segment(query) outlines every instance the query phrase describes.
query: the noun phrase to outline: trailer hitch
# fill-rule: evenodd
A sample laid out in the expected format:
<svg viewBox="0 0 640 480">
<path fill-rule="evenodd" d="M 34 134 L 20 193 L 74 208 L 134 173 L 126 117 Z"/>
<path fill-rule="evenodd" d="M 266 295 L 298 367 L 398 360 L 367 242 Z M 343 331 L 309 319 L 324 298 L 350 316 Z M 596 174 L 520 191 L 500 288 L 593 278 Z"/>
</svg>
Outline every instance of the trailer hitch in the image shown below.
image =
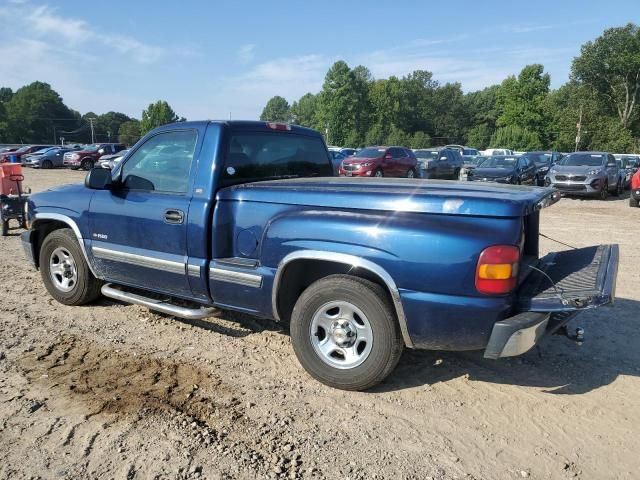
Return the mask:
<svg viewBox="0 0 640 480">
<path fill-rule="evenodd" d="M 558 329 L 555 333 L 559 335 L 562 335 L 579 345 L 583 344 L 585 339 L 584 336 L 585 330 L 581 327 L 575 327 L 575 333 L 570 333 L 567 324 Z"/>
</svg>

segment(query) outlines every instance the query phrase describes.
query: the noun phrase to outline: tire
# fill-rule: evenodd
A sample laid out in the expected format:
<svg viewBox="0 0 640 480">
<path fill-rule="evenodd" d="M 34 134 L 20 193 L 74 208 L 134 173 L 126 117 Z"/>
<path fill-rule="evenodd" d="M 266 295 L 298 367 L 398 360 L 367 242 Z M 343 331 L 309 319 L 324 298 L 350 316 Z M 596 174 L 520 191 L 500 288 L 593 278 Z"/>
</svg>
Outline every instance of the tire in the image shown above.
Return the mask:
<svg viewBox="0 0 640 480">
<path fill-rule="evenodd" d="M 599 193 L 599 199 L 602 200 L 606 200 L 608 197 L 609 192 L 608 187 L 608 181 L 605 180 L 605 181 Z"/>
<path fill-rule="evenodd" d="M 326 385 L 339 389 L 356 391 L 365 390 L 384 380 L 396 366 L 402 353 L 404 345 L 396 317 L 385 290 L 374 282 L 347 275 L 332 275 L 317 281 L 307 288 L 298 299 L 292 313 L 290 328 L 292 343 L 296 356 L 303 367 L 312 377 Z M 349 341 L 353 335 L 352 346 L 339 345 L 339 341 Z M 328 329 L 337 327 L 333 336 L 328 335 Z M 351 358 L 338 354 L 349 350 Z M 322 329 L 322 322 L 328 327 Z M 324 311 L 332 314 L 323 315 Z"/>
<path fill-rule="evenodd" d="M 622 180 L 620 180 L 617 182 L 615 195 L 618 197 L 620 197 L 623 195 L 624 191 Z"/>
<path fill-rule="evenodd" d="M 410 169 L 407 171 L 406 178 L 410 178 L 412 179 L 416 177 L 416 174 L 414 169 Z"/>
<path fill-rule="evenodd" d="M 49 169 L 53 168 L 53 164 L 51 161 L 47 160 L 46 160 L 42 162 L 41 168 L 44 169 Z"/>
<path fill-rule="evenodd" d="M 9 220 L 2 220 L 1 232 L 1 236 L 4 237 L 8 236 L 9 232 Z"/>
<path fill-rule="evenodd" d="M 630 207 L 634 207 L 636 208 L 640 207 L 640 201 L 636 199 L 635 199 L 631 196 L 630 195 L 629 202 Z"/>
<path fill-rule="evenodd" d="M 384 177 L 384 174 L 382 170 L 381 169 L 377 169 L 374 173 L 374 175 L 372 176 L 380 178 Z"/>
<path fill-rule="evenodd" d="M 455 170 L 454 168 L 454 174 L 452 180 L 460 180 L 460 173 L 461 169 L 460 168 L 456 168 Z"/>
<path fill-rule="evenodd" d="M 92 160 L 90 159 L 83 159 L 81 163 L 80 168 L 85 171 L 88 171 L 92 169 L 94 164 Z"/>
<path fill-rule="evenodd" d="M 47 290 L 53 298 L 62 304 L 76 306 L 88 303 L 99 297 L 102 282 L 94 277 L 86 261 L 83 253 L 72 230 L 67 228 L 52 231 L 44 240 L 40 250 L 39 261 L 41 276 Z M 59 264 L 58 274 L 52 274 L 52 267 Z M 66 288 L 63 284 L 66 278 L 67 282 Z"/>
</svg>

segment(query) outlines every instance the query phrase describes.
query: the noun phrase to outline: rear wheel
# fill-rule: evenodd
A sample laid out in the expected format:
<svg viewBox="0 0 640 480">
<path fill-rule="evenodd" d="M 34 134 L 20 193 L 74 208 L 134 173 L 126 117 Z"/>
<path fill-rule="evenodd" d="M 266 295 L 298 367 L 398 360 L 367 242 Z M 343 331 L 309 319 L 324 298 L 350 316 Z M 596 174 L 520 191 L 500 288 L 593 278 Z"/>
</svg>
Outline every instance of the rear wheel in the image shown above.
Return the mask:
<svg viewBox="0 0 640 480">
<path fill-rule="evenodd" d="M 382 170 L 381 169 L 377 169 L 374 173 L 374 177 L 383 177 L 384 175 Z"/>
<path fill-rule="evenodd" d="M 413 178 L 415 177 L 415 173 L 414 169 L 409 169 L 406 175 L 407 178 Z"/>
<path fill-rule="evenodd" d="M 403 349 L 403 343 L 397 321 L 386 292 L 378 285 L 370 281 L 346 275 L 333 275 L 315 282 L 302 293 L 293 310 L 291 320 L 291 332 L 292 344 L 297 357 L 303 367 L 312 377 L 329 386 L 347 390 L 365 390 L 384 380 L 397 365 Z"/>
<path fill-rule="evenodd" d="M 41 275 L 46 288 L 53 298 L 66 305 L 81 305 L 92 301 L 99 297 L 102 283 L 94 277 L 86 261 L 82 251 L 74 234 L 71 229 L 60 229 L 52 232 L 44 240 L 40 252 L 39 260 Z"/>
<path fill-rule="evenodd" d="M 618 180 L 618 182 L 616 188 L 616 196 L 619 197 L 623 195 L 623 191 L 624 189 L 623 185 L 622 180 Z"/>
<path fill-rule="evenodd" d="M 454 171 L 453 180 L 459 180 L 460 178 L 460 173 L 461 169 L 460 168 L 456 168 Z"/>
<path fill-rule="evenodd" d="M 45 169 L 50 169 L 53 167 L 53 163 L 49 160 L 46 160 L 42 162 L 42 168 Z"/>
</svg>

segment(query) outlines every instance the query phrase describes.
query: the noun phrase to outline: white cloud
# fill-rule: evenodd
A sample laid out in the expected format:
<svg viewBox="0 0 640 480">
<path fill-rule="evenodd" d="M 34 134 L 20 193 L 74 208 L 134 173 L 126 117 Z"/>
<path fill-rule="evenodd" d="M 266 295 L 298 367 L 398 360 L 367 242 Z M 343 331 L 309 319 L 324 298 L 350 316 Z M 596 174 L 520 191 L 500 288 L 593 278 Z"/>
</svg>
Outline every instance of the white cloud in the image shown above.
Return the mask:
<svg viewBox="0 0 640 480">
<path fill-rule="evenodd" d="M 250 63 L 254 60 L 255 56 L 255 50 L 256 44 L 248 44 L 241 46 L 238 50 L 237 54 L 239 59 L 241 63 Z"/>
</svg>

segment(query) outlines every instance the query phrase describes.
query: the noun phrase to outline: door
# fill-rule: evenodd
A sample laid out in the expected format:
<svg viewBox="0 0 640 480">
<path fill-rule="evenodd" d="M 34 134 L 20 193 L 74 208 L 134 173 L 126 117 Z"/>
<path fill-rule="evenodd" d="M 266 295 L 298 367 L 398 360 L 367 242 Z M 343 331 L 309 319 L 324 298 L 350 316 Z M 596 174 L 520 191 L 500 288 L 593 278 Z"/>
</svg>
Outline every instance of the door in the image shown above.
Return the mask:
<svg viewBox="0 0 640 480">
<path fill-rule="evenodd" d="M 112 190 L 101 190 L 94 192 L 89 209 L 89 224 L 91 252 L 100 273 L 109 281 L 184 296 L 191 296 L 187 274 L 187 242 L 186 235 L 188 210 L 190 203 L 189 187 L 190 177 L 198 135 L 196 130 L 186 129 L 161 132 L 145 141 L 114 174 L 119 177 Z"/>
<path fill-rule="evenodd" d="M 606 157 L 606 168 L 608 179 L 609 189 L 613 189 L 616 185 L 618 181 L 619 170 L 615 160 L 614 156 L 609 153 Z"/>
<path fill-rule="evenodd" d="M 518 162 L 517 171 L 521 184 L 533 184 L 535 179 L 535 167 L 532 161 L 527 157 L 519 157 Z"/>
<path fill-rule="evenodd" d="M 395 148 L 396 153 L 394 154 L 396 176 L 401 177 L 406 177 L 409 169 L 409 158 L 407 154 L 403 148 Z"/>
<path fill-rule="evenodd" d="M 449 152 L 446 150 L 441 150 L 438 155 L 438 159 L 436 163 L 436 178 L 443 179 L 449 178 L 452 174 L 451 167 L 451 162 L 449 156 Z"/>
</svg>

